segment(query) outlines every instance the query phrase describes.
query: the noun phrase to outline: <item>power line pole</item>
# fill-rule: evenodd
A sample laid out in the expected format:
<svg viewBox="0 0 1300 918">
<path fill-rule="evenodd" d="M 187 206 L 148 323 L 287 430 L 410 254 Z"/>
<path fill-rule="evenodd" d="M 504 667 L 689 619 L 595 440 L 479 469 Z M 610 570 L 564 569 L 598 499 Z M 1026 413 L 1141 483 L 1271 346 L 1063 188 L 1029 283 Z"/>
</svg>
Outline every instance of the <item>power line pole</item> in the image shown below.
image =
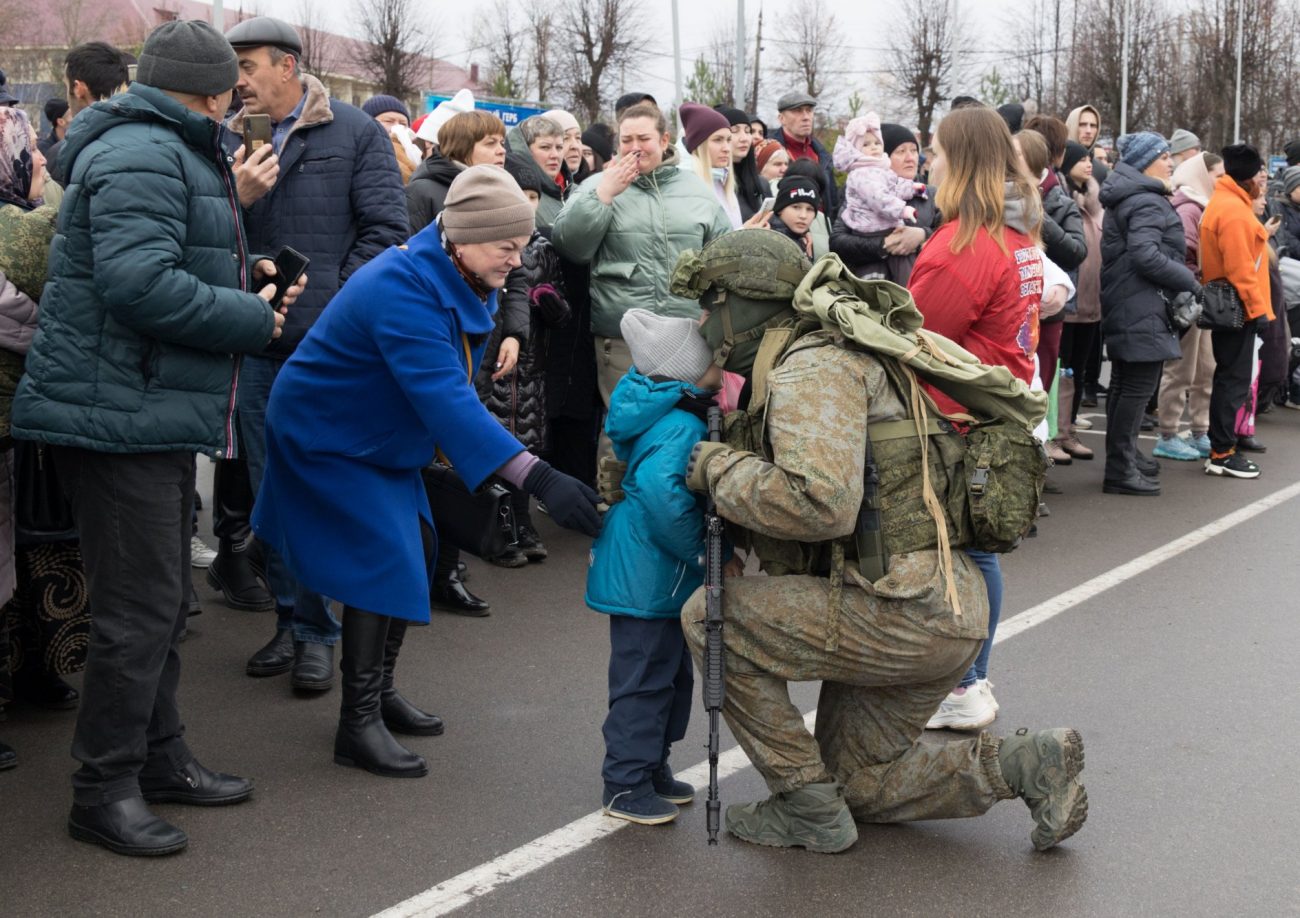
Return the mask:
<svg viewBox="0 0 1300 918">
<path fill-rule="evenodd" d="M 733 98 L 732 103 L 738 104 L 742 101 L 745 82 L 745 66 L 746 56 L 744 0 L 737 0 L 737 13 L 736 40 L 734 60 Z"/>
<path fill-rule="evenodd" d="M 762 45 L 762 6 L 760 2 L 757 24 L 754 61 L 752 87 L 749 99 L 749 114 L 757 117 L 758 107 L 758 100 L 760 77 L 760 64 Z"/>
<path fill-rule="evenodd" d="M 1125 0 L 1124 12 L 1122 59 L 1121 98 L 1120 127 L 1119 135 L 1122 136 L 1127 133 L 1127 121 L 1129 86 L 1129 70 L 1133 0 Z"/>
<path fill-rule="evenodd" d="M 1243 41 L 1243 26 L 1244 4 L 1243 0 L 1237 0 L 1236 47 L 1235 111 L 1234 120 L 1234 144 L 1241 143 L 1240 125 L 1241 121 Z"/>
<path fill-rule="evenodd" d="M 213 0 L 212 21 L 213 27 L 224 34 L 225 30 L 223 0 Z"/>
<path fill-rule="evenodd" d="M 672 0 L 672 27 L 675 91 L 675 102 L 678 106 L 684 101 L 683 86 L 678 0 Z"/>
</svg>

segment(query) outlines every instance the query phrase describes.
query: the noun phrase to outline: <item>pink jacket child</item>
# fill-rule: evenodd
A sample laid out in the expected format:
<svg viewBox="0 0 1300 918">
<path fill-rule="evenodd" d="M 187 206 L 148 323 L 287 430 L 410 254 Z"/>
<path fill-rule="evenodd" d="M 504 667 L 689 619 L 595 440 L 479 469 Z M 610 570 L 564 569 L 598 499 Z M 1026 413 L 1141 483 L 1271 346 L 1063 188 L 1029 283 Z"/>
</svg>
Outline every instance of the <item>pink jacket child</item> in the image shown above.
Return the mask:
<svg viewBox="0 0 1300 918">
<path fill-rule="evenodd" d="M 891 170 L 889 157 L 885 155 L 879 115 L 873 111 L 850 121 L 836 143 L 833 155 L 834 166 L 847 174 L 845 204 L 841 216 L 845 225 L 851 230 L 864 234 L 888 231 L 915 220 L 915 209 L 907 202 L 926 193 L 925 185 L 902 178 Z"/>
</svg>

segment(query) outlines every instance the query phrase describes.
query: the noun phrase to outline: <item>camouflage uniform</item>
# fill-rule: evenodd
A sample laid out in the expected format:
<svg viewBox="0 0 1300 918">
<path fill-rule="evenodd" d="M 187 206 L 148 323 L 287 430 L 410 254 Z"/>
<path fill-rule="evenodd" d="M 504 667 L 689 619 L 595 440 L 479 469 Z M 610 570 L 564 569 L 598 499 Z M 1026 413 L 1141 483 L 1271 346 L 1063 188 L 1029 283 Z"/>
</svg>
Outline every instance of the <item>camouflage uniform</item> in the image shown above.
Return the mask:
<svg viewBox="0 0 1300 918">
<path fill-rule="evenodd" d="M 998 768 L 998 739 L 985 735 L 939 746 L 916 742 L 930 717 L 973 660 L 987 634 L 987 596 L 981 573 L 961 550 L 952 553 L 960 615 L 948 604 L 937 549 L 890 554 L 888 573 L 874 583 L 862 576 L 852 559 L 845 566 L 842 590 L 829 577 L 768 562 L 761 539 L 754 544 L 770 576 L 728 580 L 725 595 L 727 670 L 725 719 L 774 794 L 835 780 L 842 783 L 854 818 L 867 823 L 976 815 L 1012 793 Z M 742 450 L 722 451 L 708 459 L 703 472 L 721 515 L 733 525 L 765 536 L 811 544 L 844 537 L 853 532 L 862 498 L 867 424 L 906 418 L 908 413 L 878 360 L 819 331 L 802 338 L 768 377 L 765 456 Z M 815 739 L 808 733 L 784 683 L 824 680 Z M 704 645 L 704 591 L 699 590 L 681 613 L 687 639 L 699 663 Z"/>
</svg>

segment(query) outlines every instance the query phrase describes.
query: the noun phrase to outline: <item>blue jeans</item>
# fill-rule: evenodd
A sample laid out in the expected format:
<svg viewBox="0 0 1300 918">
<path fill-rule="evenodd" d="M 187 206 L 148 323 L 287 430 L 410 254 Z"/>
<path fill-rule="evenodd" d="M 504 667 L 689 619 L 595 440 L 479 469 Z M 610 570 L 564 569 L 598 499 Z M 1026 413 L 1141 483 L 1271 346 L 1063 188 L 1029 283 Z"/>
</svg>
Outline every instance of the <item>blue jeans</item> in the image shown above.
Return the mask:
<svg viewBox="0 0 1300 918">
<path fill-rule="evenodd" d="M 276 551 L 264 543 L 263 548 L 269 585 L 276 600 L 277 630 L 292 630 L 295 641 L 334 644 L 340 639 L 341 625 L 330 610 L 328 599 L 301 586 Z M 255 494 L 260 488 L 266 466 L 266 448 L 265 425 L 267 405 L 271 388 L 283 362 L 275 359 L 249 356 L 244 358 L 239 380 L 238 405 L 240 444 L 248 465 L 251 488 Z"/>
<path fill-rule="evenodd" d="M 610 615 L 609 711 L 602 730 L 607 747 L 602 772 L 605 788 L 611 795 L 649 785 L 653 773 L 668 760 L 671 745 L 685 737 L 693 696 L 693 665 L 679 619 L 643 619 L 621 615 Z"/>
<path fill-rule="evenodd" d="M 960 687 L 969 687 L 978 680 L 987 678 L 988 662 L 1000 616 L 1003 594 L 1003 581 L 998 554 L 970 549 L 965 551 L 982 572 L 985 580 L 989 604 L 988 635 L 982 646 L 980 653 L 960 683 Z"/>
</svg>

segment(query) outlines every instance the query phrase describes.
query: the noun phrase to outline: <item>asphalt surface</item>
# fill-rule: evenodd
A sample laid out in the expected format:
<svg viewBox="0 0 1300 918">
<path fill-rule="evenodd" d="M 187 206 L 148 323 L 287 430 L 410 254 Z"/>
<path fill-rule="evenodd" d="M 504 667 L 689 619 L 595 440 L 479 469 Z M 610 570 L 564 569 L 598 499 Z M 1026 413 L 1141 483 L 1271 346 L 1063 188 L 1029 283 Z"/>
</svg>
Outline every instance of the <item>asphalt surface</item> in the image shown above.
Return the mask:
<svg viewBox="0 0 1300 918">
<path fill-rule="evenodd" d="M 753 847 L 727 837 L 706 848 L 702 802 L 665 828 L 629 827 L 471 901 L 461 915 L 963 916 L 1300 915 L 1298 752 L 1295 678 L 1300 500 L 1290 500 L 996 646 L 990 671 L 1002 709 L 995 732 L 1046 726 L 1076 726 L 1085 737 L 1090 819 L 1080 833 L 1052 852 L 1035 853 L 1027 837 L 1033 824 L 1022 801 L 1005 801 L 978 819 L 862 827 L 859 844 L 838 857 Z M 383 779 L 333 765 L 330 752 L 340 693 L 295 698 L 285 677 L 256 680 L 243 676 L 244 659 L 272 634 L 272 616 L 231 611 L 201 584 L 205 613 L 191 622 L 182 687 L 190 743 L 203 763 L 256 779 L 254 800 L 232 808 L 156 807 L 191 836 L 187 852 L 157 861 L 121 858 L 66 836 L 73 715 L 12 707 L 0 737 L 18 749 L 22 763 L 0 779 L 0 916 L 371 915 L 591 813 L 599 804 L 607 650 L 606 620 L 581 605 L 586 544 L 537 516 L 552 558 L 523 570 L 503 571 L 472 561 L 471 588 L 493 602 L 492 617 L 478 621 L 436 614 L 431 627 L 412 631 L 397 670 L 400 689 L 447 720 L 447 734 L 408 742 L 430 761 L 431 775 L 421 780 Z M 1053 470 L 1067 493 L 1052 497 L 1038 537 L 1007 557 L 1004 620 L 1300 480 L 1300 413 L 1278 410 L 1260 420 L 1264 477 L 1252 482 L 1208 478 L 1198 463 L 1163 462 L 1164 496 L 1154 499 L 1102 495 L 1100 460 Z M 724 804 L 765 796 L 761 780 L 748 768 L 722 783 Z M 679 770 L 704 758 L 702 712 L 673 756 Z M 799 685 L 792 694 L 806 712 L 815 706 L 816 685 Z M 1103 437 L 1083 434 L 1100 451 Z"/>
</svg>

